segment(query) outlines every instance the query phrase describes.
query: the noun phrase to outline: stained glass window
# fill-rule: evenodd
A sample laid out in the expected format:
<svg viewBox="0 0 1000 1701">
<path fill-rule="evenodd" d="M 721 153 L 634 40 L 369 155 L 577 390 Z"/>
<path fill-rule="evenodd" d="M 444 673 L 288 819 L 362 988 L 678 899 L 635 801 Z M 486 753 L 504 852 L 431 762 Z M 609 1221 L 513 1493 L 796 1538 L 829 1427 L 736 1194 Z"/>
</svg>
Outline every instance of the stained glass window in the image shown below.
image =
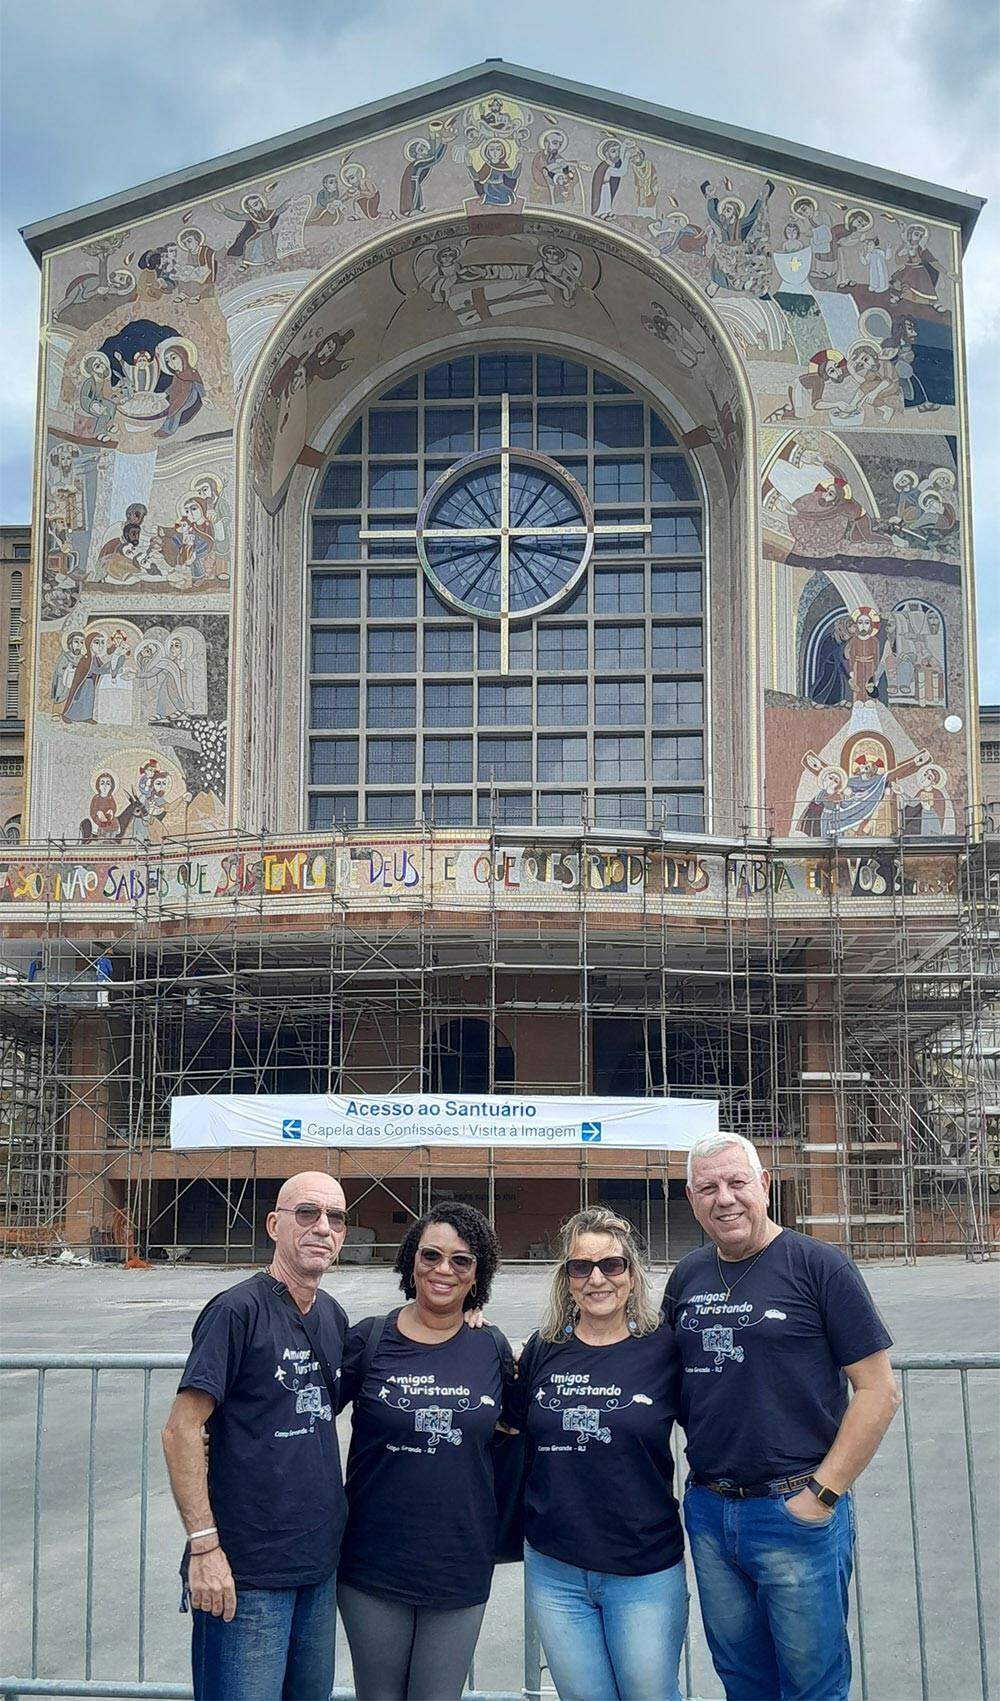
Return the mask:
<svg viewBox="0 0 1000 1701">
<path fill-rule="evenodd" d="M 616 375 L 553 351 L 504 349 L 457 354 L 397 379 L 347 423 L 320 470 L 310 519 L 305 768 L 309 826 L 327 832 L 357 823 L 390 829 L 424 818 L 442 827 L 481 824 L 698 832 L 706 822 L 705 567 L 701 480 L 672 423 Z M 509 542 L 504 552 L 498 539 L 506 499 Z"/>
</svg>

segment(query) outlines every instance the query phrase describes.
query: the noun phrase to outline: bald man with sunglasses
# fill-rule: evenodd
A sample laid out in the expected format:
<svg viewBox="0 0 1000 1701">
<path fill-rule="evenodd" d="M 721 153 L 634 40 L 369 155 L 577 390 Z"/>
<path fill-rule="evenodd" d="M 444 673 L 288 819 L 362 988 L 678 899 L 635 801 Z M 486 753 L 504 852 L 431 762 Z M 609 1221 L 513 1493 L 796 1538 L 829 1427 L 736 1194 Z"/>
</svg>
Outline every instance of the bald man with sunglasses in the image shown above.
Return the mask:
<svg viewBox="0 0 1000 1701">
<path fill-rule="evenodd" d="M 318 1285 L 341 1251 L 346 1231 L 346 1199 L 339 1182 L 322 1172 L 304 1172 L 284 1182 L 265 1224 L 275 1250 L 269 1268 L 213 1297 L 195 1322 L 192 1347 L 162 1438 L 172 1490 L 188 1537 L 181 1572 L 193 1612 L 192 1661 L 194 1701 L 329 1701 L 334 1679 L 335 1575 L 347 1512 L 336 1428 L 341 1359 L 348 1322 L 345 1311 Z M 202 1430 L 209 1436 L 207 1463 Z"/>
</svg>

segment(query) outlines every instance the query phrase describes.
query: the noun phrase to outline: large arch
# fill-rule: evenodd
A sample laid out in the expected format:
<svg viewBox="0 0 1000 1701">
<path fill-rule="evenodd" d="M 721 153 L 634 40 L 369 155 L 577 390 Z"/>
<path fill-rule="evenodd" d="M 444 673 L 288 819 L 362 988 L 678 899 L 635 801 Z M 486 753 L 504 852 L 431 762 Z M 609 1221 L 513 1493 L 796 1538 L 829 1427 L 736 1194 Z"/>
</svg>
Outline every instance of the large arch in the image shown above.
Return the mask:
<svg viewBox="0 0 1000 1701">
<path fill-rule="evenodd" d="M 706 614 L 714 743 L 708 754 L 715 779 L 715 830 L 729 830 L 738 818 L 737 803 L 757 796 L 761 779 L 756 599 L 757 449 L 748 387 L 740 356 L 721 319 L 674 269 L 632 240 L 563 213 L 526 218 L 425 219 L 366 245 L 323 275 L 295 301 L 269 335 L 246 385 L 238 419 L 234 641 L 232 809 L 241 826 L 270 832 L 301 826 L 300 768 L 305 514 L 326 447 L 367 398 L 434 357 L 521 343 L 599 362 L 673 417 L 702 482 L 708 523 L 709 594 Z"/>
</svg>

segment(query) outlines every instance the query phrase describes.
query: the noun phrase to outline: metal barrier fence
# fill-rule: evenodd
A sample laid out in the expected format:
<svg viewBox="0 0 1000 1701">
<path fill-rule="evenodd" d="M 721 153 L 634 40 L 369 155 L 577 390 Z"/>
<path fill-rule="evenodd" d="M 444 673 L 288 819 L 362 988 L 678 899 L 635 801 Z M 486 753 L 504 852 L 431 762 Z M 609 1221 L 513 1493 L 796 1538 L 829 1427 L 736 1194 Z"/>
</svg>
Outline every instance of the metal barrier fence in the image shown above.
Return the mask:
<svg viewBox="0 0 1000 1701">
<path fill-rule="evenodd" d="M 0 1699 L 10 1701 L 23 1696 L 148 1698 L 152 1701 L 190 1701 L 190 1686 L 149 1677 L 149 1536 L 151 1495 L 150 1426 L 154 1374 L 180 1370 L 185 1354 L 82 1354 L 11 1352 L 0 1354 L 0 1371 L 35 1373 L 33 1409 L 34 1449 L 30 1476 L 18 1476 L 24 1492 L 30 1479 L 30 1672 L 0 1677 Z M 895 1354 L 892 1360 L 901 1377 L 905 1499 L 903 1503 L 913 1577 L 917 1660 L 913 1675 L 922 1701 L 936 1701 L 931 1685 L 932 1630 L 943 1621 L 928 1617 L 925 1553 L 921 1542 L 916 1455 L 929 1444 L 939 1458 L 943 1436 L 936 1430 L 922 1438 L 914 1421 L 913 1377 L 933 1371 L 936 1395 L 946 1372 L 958 1375 L 976 1642 L 975 1659 L 980 1701 L 990 1701 L 988 1623 L 996 1623 L 996 1610 L 985 1601 L 992 1576 L 984 1567 L 975 1457 L 975 1426 L 969 1392 L 969 1374 L 1000 1371 L 1000 1353 L 970 1354 Z M 82 1532 L 82 1676 L 62 1677 L 43 1675 L 38 1668 L 64 1664 L 66 1643 L 54 1650 L 40 1648 L 40 1587 L 43 1571 L 43 1512 L 48 1405 L 46 1378 L 61 1371 L 87 1374 L 83 1407 L 61 1405 L 58 1414 L 62 1426 L 86 1413 L 86 1513 Z M 101 1377 L 117 1373 L 141 1378 L 135 1412 L 139 1425 L 137 1469 L 132 1489 L 119 1485 L 122 1507 L 137 1494 L 137 1570 L 125 1579 L 135 1607 L 135 1676 L 119 1679 L 94 1677 L 94 1629 L 96 1538 L 101 1493 L 114 1471 L 98 1458 Z M 912 1701 L 918 1691 L 911 1686 L 890 1697 L 882 1684 L 873 1688 L 864 1581 L 872 1555 L 858 1543 L 855 1562 L 853 1628 L 856 1657 L 855 1691 L 862 1701 Z M 530 1701 L 555 1692 L 543 1688 L 543 1657 L 536 1630 L 525 1615 L 522 1690 L 468 1690 L 464 1701 Z M 684 1653 L 685 1692 L 693 1701 L 695 1678 L 691 1636 Z M 156 1446 L 158 1480 L 153 1490 L 166 1514 L 169 1495 Z M 334 1701 L 352 1701 L 354 1691 L 340 1686 L 333 1691 Z M 963 1701 L 974 1699 L 951 1682 L 946 1693 Z M 112 1464 L 122 1464 L 123 1437 L 117 1436 Z M 950 1483 L 943 1486 L 952 1517 L 957 1506 Z M 860 1508 L 865 1508 L 865 1486 L 874 1467 L 862 1481 Z M 898 1567 L 901 1558 L 895 1551 L 882 1557 Z M 949 1619 L 958 1609 L 957 1599 L 948 1600 Z M 991 1386 L 991 1410 L 998 1404 Z M 180 1536 L 171 1537 L 179 1553 Z M 115 1523 L 117 1548 L 122 1536 Z"/>
</svg>

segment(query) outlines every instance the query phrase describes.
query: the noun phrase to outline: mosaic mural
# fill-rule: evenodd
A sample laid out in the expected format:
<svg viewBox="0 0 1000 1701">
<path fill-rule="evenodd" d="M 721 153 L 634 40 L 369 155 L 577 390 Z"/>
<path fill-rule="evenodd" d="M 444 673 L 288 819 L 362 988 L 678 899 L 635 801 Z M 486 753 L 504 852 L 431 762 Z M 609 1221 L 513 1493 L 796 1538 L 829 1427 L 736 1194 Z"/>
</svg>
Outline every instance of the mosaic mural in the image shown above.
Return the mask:
<svg viewBox="0 0 1000 1701">
<path fill-rule="evenodd" d="M 40 456 L 44 521 L 37 606 L 30 831 L 35 838 L 147 842 L 224 825 L 230 803 L 227 765 L 237 486 L 246 475 L 270 513 L 280 513 L 296 466 L 317 464 L 314 425 L 362 381 L 372 353 L 372 310 L 359 283 L 338 324 L 292 328 L 261 386 L 253 382 L 264 341 L 319 276 L 378 237 L 394 248 L 393 287 L 378 333 L 387 347 L 442 314 L 457 344 L 497 322 L 516 337 L 519 315 L 588 313 L 597 299 L 604 234 L 625 236 L 645 254 L 651 282 L 636 316 L 653 362 L 701 374 L 714 399 L 703 440 L 714 442 L 733 493 L 747 469 L 738 448 L 740 389 L 713 325 L 737 352 L 756 416 L 760 473 L 760 678 L 764 724 L 766 795 L 775 833 L 801 838 L 946 835 L 962 822 L 968 801 L 961 468 L 955 358 L 955 238 L 951 228 L 497 93 L 87 241 L 45 259 L 44 410 Z M 233 458 L 237 412 L 252 389 L 257 430 L 245 476 Z M 434 215 L 452 221 L 452 236 L 412 242 L 412 221 Z M 695 320 L 670 281 L 679 275 L 705 306 Z M 573 216 L 562 237 L 543 234 L 545 213 Z"/>
<path fill-rule="evenodd" d="M 722 916 L 733 899 L 762 916 L 770 907 L 796 914 L 827 911 L 833 892 L 848 914 L 890 912 L 904 895 L 916 908 L 938 909 L 942 899 L 955 900 L 960 890 L 959 853 L 924 851 L 904 859 L 884 846 L 851 854 L 826 847 L 780 859 L 734 854 L 669 854 L 658 848 L 577 851 L 530 844 L 492 848 L 486 838 L 440 839 L 432 845 L 405 836 L 374 840 L 361 833 L 348 844 L 275 839 L 267 851 L 226 844 L 147 857 L 102 845 L 71 854 L 0 848 L 0 913 L 11 907 L 30 915 L 57 901 L 127 913 L 144 904 L 149 915 L 225 909 L 231 915 L 234 904 L 315 907 L 333 896 L 347 907 L 370 908 L 374 897 L 418 905 L 426 899 L 450 908 L 573 911 L 582 888 L 598 909 L 642 908 L 652 900 L 667 913 Z"/>
</svg>

